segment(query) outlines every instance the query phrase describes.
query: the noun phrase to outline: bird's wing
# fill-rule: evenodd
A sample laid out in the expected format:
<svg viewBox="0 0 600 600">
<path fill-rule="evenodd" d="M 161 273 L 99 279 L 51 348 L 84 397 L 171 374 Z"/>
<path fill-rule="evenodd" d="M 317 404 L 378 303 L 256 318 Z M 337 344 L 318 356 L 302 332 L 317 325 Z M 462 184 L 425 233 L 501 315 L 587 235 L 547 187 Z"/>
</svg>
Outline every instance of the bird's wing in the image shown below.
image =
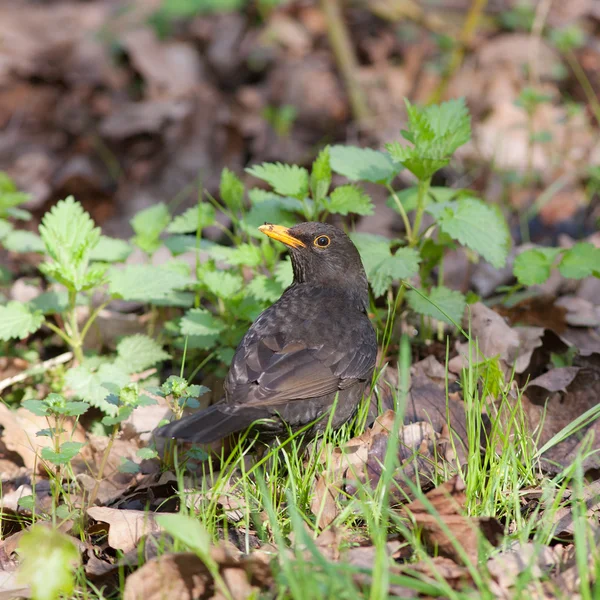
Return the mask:
<svg viewBox="0 0 600 600">
<path fill-rule="evenodd" d="M 376 349 L 373 343 L 360 343 L 356 345 L 330 344 L 326 343 L 312 346 L 296 341 L 286 343 L 282 336 L 276 335 L 250 341 L 239 348 L 234 358 L 226 384 L 226 398 L 228 403 L 266 406 L 276 404 L 289 400 L 298 400 L 320 397 L 348 387 L 358 380 L 370 377 Z"/>
</svg>

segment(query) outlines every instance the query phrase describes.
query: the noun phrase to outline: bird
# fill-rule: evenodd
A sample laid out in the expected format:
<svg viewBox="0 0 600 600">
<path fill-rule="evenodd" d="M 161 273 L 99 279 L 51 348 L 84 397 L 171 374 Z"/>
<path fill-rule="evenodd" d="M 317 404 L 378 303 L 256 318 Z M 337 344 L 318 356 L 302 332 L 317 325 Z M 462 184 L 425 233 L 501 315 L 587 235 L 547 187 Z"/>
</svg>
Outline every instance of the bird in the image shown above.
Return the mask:
<svg viewBox="0 0 600 600">
<path fill-rule="evenodd" d="M 367 277 L 357 248 L 342 230 L 332 225 L 318 222 L 303 222 L 290 228 L 267 223 L 258 228 L 261 232 L 287 246 L 291 256 L 293 281 L 277 301 L 259 315 L 242 339 L 233 357 L 224 385 L 224 398 L 205 409 L 168 424 L 157 430 L 158 435 L 201 444 L 208 444 L 252 427 L 259 439 L 267 440 L 305 428 L 304 438 L 312 439 L 330 423 L 334 431 L 351 419 L 356 411 L 375 368 L 377 351 L 376 333 L 368 317 L 369 294 Z"/>
</svg>

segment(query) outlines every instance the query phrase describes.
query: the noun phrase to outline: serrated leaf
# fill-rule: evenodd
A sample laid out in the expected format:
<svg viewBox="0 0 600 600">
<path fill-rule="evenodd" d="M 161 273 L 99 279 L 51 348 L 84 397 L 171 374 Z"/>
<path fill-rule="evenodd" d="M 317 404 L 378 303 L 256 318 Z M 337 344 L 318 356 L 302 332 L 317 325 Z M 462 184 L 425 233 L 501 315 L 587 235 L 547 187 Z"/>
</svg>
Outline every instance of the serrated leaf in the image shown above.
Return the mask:
<svg viewBox="0 0 600 600">
<path fill-rule="evenodd" d="M 43 253 L 45 249 L 44 244 L 39 236 L 32 232 L 23 230 L 14 230 L 6 235 L 2 242 L 3 247 L 12 252 L 23 253 L 28 252 Z"/>
<path fill-rule="evenodd" d="M 164 266 L 156 267 L 149 265 L 129 265 L 124 268 L 112 268 L 109 272 L 109 293 L 114 296 L 133 301 L 150 302 L 166 299 L 177 290 L 185 287 L 191 283 L 190 279 L 178 272 Z"/>
<path fill-rule="evenodd" d="M 27 305 L 16 302 L 10 302 L 4 306 L 0 306 L 0 340 L 6 341 L 13 338 L 23 339 L 40 328 L 44 321 L 44 317 L 40 311 L 32 312 Z"/>
<path fill-rule="evenodd" d="M 161 244 L 160 236 L 171 220 L 170 214 L 166 205 L 161 202 L 139 212 L 134 217 L 130 222 L 133 229 L 136 234 L 132 241 L 140 248 L 149 254 L 154 253 Z"/>
<path fill-rule="evenodd" d="M 269 278 L 261 274 L 257 274 L 247 286 L 247 291 L 258 300 L 271 303 L 276 301 L 281 295 L 283 291 L 281 285 L 277 280 Z"/>
<path fill-rule="evenodd" d="M 479 200 L 472 198 L 463 198 L 457 201 L 443 204 L 429 204 L 426 210 L 436 218 L 441 230 L 452 238 L 478 253 L 496 268 L 501 268 L 505 265 L 509 250 L 510 242 L 510 234 L 505 220 L 497 207 L 489 206 Z"/>
<path fill-rule="evenodd" d="M 407 294 L 407 300 L 410 307 L 418 313 L 427 316 L 452 324 L 455 323 L 460 325 L 466 304 L 465 296 L 459 292 L 442 286 L 433 288 L 429 294 L 423 291 L 410 290 Z"/>
<path fill-rule="evenodd" d="M 244 191 L 244 186 L 242 182 L 236 174 L 225 167 L 221 173 L 221 177 L 219 191 L 221 198 L 227 207 L 234 212 L 239 212 L 243 205 Z"/>
<path fill-rule="evenodd" d="M 540 248 L 527 250 L 521 253 L 515 258 L 514 265 L 514 275 L 521 284 L 530 286 L 544 283 L 550 276 L 553 263 L 560 250 L 550 248 L 544 249 Z"/>
<path fill-rule="evenodd" d="M 38 416 L 47 416 L 49 409 L 46 403 L 40 400 L 29 399 L 22 402 L 21 406 L 34 414 Z"/>
<path fill-rule="evenodd" d="M 78 396 L 93 406 L 110 416 L 116 416 L 118 408 L 115 402 L 108 399 L 110 395 L 115 396 L 119 389 L 129 383 L 129 375 L 124 368 L 110 364 L 102 364 L 96 372 L 84 365 L 77 366 L 68 370 L 65 377 L 66 385 Z"/>
<path fill-rule="evenodd" d="M 318 203 L 322 201 L 326 196 L 330 188 L 332 177 L 332 171 L 330 161 L 330 148 L 326 145 L 319 153 L 312 165 L 310 180 L 311 193 L 314 201 Z"/>
<path fill-rule="evenodd" d="M 50 314 L 63 313 L 68 307 L 69 300 L 68 297 L 68 292 L 65 290 L 51 290 L 53 291 L 44 292 L 29 302 L 29 305 L 33 311 L 40 311 L 45 315 Z"/>
<path fill-rule="evenodd" d="M 124 262 L 132 251 L 130 244 L 123 240 L 101 235 L 97 244 L 90 252 L 90 260 L 94 261 L 109 262 Z"/>
<path fill-rule="evenodd" d="M 255 267 L 261 265 L 263 260 L 261 249 L 257 246 L 245 243 L 232 247 L 228 247 L 216 245 L 211 248 L 210 255 L 216 260 L 221 260 L 232 266 L 244 266 Z"/>
<path fill-rule="evenodd" d="M 253 205 L 249 211 L 245 214 L 244 219 L 239 223 L 242 230 L 252 237 L 261 239 L 265 236 L 257 228 L 267 222 L 271 222 L 286 226 L 293 226 L 297 220 L 288 208 L 289 204 L 288 200 L 294 200 L 286 198 L 279 198 L 276 200 L 269 200 Z M 311 201 L 305 200 L 306 206 L 311 207 Z"/>
<path fill-rule="evenodd" d="M 210 204 L 206 202 L 202 202 L 190 208 L 183 213 L 175 217 L 171 223 L 167 226 L 166 231 L 173 234 L 182 234 L 195 232 L 201 230 L 214 224 L 216 215 L 214 207 Z"/>
<path fill-rule="evenodd" d="M 411 277 L 417 273 L 420 257 L 416 250 L 408 248 L 399 248 L 393 256 L 390 249 L 390 240 L 382 236 L 371 234 L 354 234 L 349 235 L 360 252 L 367 276 L 375 297 L 383 295 L 394 281 Z"/>
<path fill-rule="evenodd" d="M 330 148 L 330 161 L 332 170 L 352 181 L 365 181 L 375 183 L 384 183 L 390 181 L 402 170 L 402 166 L 394 163 L 387 154 L 368 148 L 362 148 L 353 146 L 335 145 Z"/>
<path fill-rule="evenodd" d="M 94 226 L 94 222 L 88 213 L 84 211 L 83 207 L 71 196 L 63 200 L 59 201 L 51 210 L 44 215 L 39 231 L 47 253 L 51 259 L 39 266 L 40 270 L 48 276 L 52 277 L 70 289 L 81 291 L 98 285 L 102 277 L 100 264 L 90 268 L 91 252 L 98 243 L 100 236 L 100 229 Z"/>
<path fill-rule="evenodd" d="M 230 273 L 226 271 L 206 271 L 201 276 L 200 284 L 213 294 L 220 298 L 230 298 L 240 292 L 244 285 L 244 281 L 240 274 Z"/>
<path fill-rule="evenodd" d="M 328 211 L 333 214 L 347 215 L 351 213 L 362 215 L 371 215 L 374 211 L 374 207 L 370 197 L 358 186 L 350 183 L 349 185 L 339 186 L 331 193 L 329 200 L 326 205 Z"/>
<path fill-rule="evenodd" d="M 148 336 L 140 334 L 126 337 L 117 344 L 117 354 L 119 365 L 129 373 L 138 373 L 153 366 L 157 363 L 171 358 L 170 354 L 164 350 L 158 342 Z"/>
<path fill-rule="evenodd" d="M 224 323 L 218 319 L 206 309 L 195 308 L 187 311 L 180 321 L 180 330 L 183 335 L 198 336 L 212 336 L 221 333 L 226 327 Z"/>
<path fill-rule="evenodd" d="M 292 283 L 293 279 L 293 269 L 291 264 L 291 260 L 288 255 L 284 260 L 280 261 L 276 266 L 274 272 L 275 278 L 283 289 L 287 288 Z"/>
<path fill-rule="evenodd" d="M 60 447 L 60 452 L 55 452 L 52 448 L 46 447 L 42 449 L 41 454 L 42 458 L 50 462 L 55 465 L 63 465 L 69 463 L 80 451 L 85 444 L 78 442 L 64 442 Z"/>
<path fill-rule="evenodd" d="M 575 279 L 581 279 L 593 275 L 600 276 L 600 248 L 597 248 L 590 243 L 584 242 L 576 244 L 565 252 L 559 264 L 559 271 L 563 277 Z"/>
<path fill-rule="evenodd" d="M 55 529 L 39 524 L 34 526 L 28 531 L 24 531 L 17 549 L 21 562 L 18 573 L 17 580 L 20 584 L 29 586 L 33 597 L 37 600 L 56 600 L 59 596 L 72 597 L 75 585 L 75 570 L 80 561 L 80 552 L 71 538 Z"/>
<path fill-rule="evenodd" d="M 64 414 L 68 416 L 79 416 L 85 413 L 89 409 L 89 405 L 87 402 L 79 401 L 70 401 L 65 404 L 64 409 L 61 409 L 61 414 Z"/>
<path fill-rule="evenodd" d="M 262 165 L 258 165 L 245 169 L 250 174 L 269 183 L 278 194 L 299 198 L 303 198 L 308 195 L 309 185 L 309 177 L 306 169 L 295 165 L 290 165 L 279 163 L 263 163 Z"/>
</svg>

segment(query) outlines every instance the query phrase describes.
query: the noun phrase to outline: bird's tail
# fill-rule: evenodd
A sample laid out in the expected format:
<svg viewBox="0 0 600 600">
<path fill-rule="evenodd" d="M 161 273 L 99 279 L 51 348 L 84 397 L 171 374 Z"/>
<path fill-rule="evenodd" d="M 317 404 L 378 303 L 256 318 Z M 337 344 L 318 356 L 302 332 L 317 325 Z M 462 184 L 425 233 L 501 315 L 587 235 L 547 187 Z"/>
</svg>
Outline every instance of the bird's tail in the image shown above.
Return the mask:
<svg viewBox="0 0 600 600">
<path fill-rule="evenodd" d="M 266 416 L 250 411 L 242 411 L 234 413 L 223 410 L 223 404 L 216 404 L 205 409 L 159 428 L 156 432 L 158 436 L 178 439 L 195 443 L 207 444 L 224 438 L 233 433 L 246 429 L 256 420 Z"/>
</svg>

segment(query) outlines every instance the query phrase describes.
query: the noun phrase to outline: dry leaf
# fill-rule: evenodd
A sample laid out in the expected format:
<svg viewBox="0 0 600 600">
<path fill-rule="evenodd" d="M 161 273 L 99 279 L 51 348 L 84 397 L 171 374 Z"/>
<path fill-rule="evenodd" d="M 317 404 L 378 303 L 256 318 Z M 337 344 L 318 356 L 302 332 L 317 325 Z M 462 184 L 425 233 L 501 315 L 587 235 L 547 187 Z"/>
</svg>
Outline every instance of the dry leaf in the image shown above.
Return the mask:
<svg viewBox="0 0 600 600">
<path fill-rule="evenodd" d="M 458 564 L 465 564 L 457 545 L 462 547 L 467 557 L 473 564 L 477 564 L 478 556 L 479 540 L 482 534 L 491 544 L 496 545 L 499 537 L 503 532 L 503 528 L 495 519 L 488 517 L 472 518 L 463 516 L 461 512 L 464 508 L 466 498 L 464 481 L 457 475 L 450 480 L 427 493 L 426 497 L 435 511 L 433 515 L 420 500 L 415 500 L 406 506 L 405 510 L 412 515 L 417 526 L 422 528 L 424 541 L 430 546 L 438 549 L 439 554 L 453 560 Z M 446 533 L 446 527 L 451 536 Z"/>
<path fill-rule="evenodd" d="M 87 511 L 88 516 L 96 521 L 108 524 L 109 528 L 108 533 L 108 544 L 113 548 L 120 550 L 125 553 L 136 548 L 140 540 L 146 535 L 160 531 L 160 528 L 156 522 L 153 515 L 147 511 L 128 510 L 116 509 L 105 507 L 90 507 Z"/>
</svg>

